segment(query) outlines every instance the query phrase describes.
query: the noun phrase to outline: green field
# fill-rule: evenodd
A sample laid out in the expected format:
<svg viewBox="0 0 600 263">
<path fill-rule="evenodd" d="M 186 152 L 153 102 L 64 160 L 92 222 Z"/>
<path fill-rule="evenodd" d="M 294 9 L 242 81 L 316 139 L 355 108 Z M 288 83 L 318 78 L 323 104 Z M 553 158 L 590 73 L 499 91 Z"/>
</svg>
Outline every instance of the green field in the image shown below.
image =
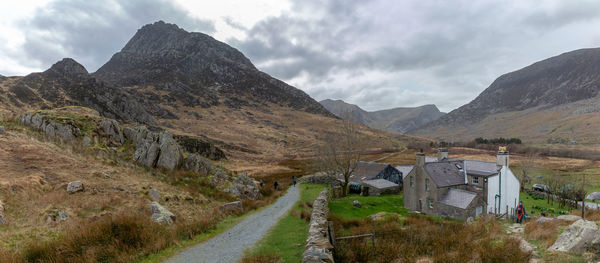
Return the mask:
<svg viewBox="0 0 600 263">
<path fill-rule="evenodd" d="M 543 211 L 545 211 L 547 216 L 555 216 L 562 215 L 570 213 L 571 209 L 567 207 L 559 207 L 559 203 L 555 200 L 553 204 L 552 203 L 548 203 L 546 199 L 537 199 L 529 194 L 524 192 L 520 192 L 520 198 L 523 202 L 526 211 L 528 216 L 540 216 Z"/>
<path fill-rule="evenodd" d="M 308 210 L 307 206 L 301 206 L 308 202 L 312 203 L 318 195 L 326 186 L 311 184 L 300 184 L 300 199 L 297 204 L 293 207 L 292 212 L 282 217 L 276 226 L 272 228 L 264 239 L 251 251 L 249 256 L 254 255 L 274 255 L 280 258 L 284 262 L 300 262 L 304 248 L 308 232 L 309 222 L 299 217 L 303 210 Z"/>
<path fill-rule="evenodd" d="M 406 217 L 410 211 L 403 207 L 403 194 L 389 194 L 391 195 L 371 196 L 350 195 L 343 198 L 336 199 L 332 199 L 329 204 L 330 211 L 330 215 L 334 215 L 344 219 L 358 219 L 381 212 L 396 213 Z M 361 203 L 362 207 L 358 208 L 352 205 L 353 200 L 357 200 Z"/>
</svg>

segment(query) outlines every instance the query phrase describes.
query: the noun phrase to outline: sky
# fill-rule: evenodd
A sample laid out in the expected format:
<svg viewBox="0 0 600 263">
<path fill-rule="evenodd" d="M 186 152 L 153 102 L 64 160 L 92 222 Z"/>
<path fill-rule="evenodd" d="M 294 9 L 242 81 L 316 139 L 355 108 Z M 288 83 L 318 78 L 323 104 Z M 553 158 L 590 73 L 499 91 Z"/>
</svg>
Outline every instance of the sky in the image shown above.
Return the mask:
<svg viewBox="0 0 600 263">
<path fill-rule="evenodd" d="M 399 107 L 411 107 L 434 103 L 443 111 L 448 112 L 472 100 L 498 77 L 544 59 L 577 49 L 600 47 L 600 1 L 566 0 L 527 1 L 521 0 L 405 0 L 401 1 L 361 0 L 220 0 L 216 1 L 154 0 L 112 0 L 96 1 L 74 0 L 4 0 L 0 12 L 0 74 L 5 76 L 22 75 L 45 70 L 65 56 L 74 58 L 93 73 L 121 49 L 141 26 L 160 20 L 176 24 L 188 31 L 203 32 L 240 50 L 261 70 L 306 92 L 315 99 L 341 99 L 370 111 Z"/>
</svg>

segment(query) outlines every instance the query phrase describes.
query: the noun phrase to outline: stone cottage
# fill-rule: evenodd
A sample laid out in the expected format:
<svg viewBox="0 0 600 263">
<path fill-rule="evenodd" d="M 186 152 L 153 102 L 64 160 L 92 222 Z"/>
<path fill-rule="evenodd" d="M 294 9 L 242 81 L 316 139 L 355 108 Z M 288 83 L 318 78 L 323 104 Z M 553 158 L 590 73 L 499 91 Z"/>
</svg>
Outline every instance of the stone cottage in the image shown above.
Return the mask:
<svg viewBox="0 0 600 263">
<path fill-rule="evenodd" d="M 359 161 L 355 170 L 349 178 L 350 185 L 351 184 L 359 185 L 364 191 L 367 187 L 369 189 L 362 194 L 375 195 L 379 195 L 385 193 L 396 193 L 402 191 L 402 174 L 394 167 L 388 164 L 372 162 Z M 343 181 L 343 177 L 338 175 L 338 180 Z"/>
<path fill-rule="evenodd" d="M 446 216 L 461 219 L 478 216 L 486 213 L 513 213 L 518 202 L 520 183 L 508 166 L 508 151 L 498 151 L 497 163 L 472 160 L 454 159 L 448 158 L 448 149 L 439 149 L 437 160 L 427 160 L 423 153 L 416 153 L 416 166 L 400 166 L 397 169 L 405 172 L 409 171 L 404 178 L 404 206 L 412 210 L 435 216 Z"/>
</svg>

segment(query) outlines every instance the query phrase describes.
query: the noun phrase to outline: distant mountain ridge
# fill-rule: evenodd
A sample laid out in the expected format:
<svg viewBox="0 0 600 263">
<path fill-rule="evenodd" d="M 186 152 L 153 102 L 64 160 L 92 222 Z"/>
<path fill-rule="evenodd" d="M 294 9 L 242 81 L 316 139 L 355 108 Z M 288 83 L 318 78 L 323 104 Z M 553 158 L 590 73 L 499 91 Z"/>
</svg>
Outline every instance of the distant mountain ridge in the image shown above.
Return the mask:
<svg viewBox="0 0 600 263">
<path fill-rule="evenodd" d="M 412 132 L 434 138 L 453 140 L 467 140 L 481 136 L 485 137 L 500 136 L 529 138 L 534 141 L 570 140 L 591 141 L 600 141 L 598 137 L 583 131 L 586 126 L 588 130 L 593 127 L 599 111 L 597 94 L 600 90 L 600 48 L 591 48 L 572 51 L 540 61 L 516 71 L 502 75 L 477 97 L 473 101 Z"/>
<path fill-rule="evenodd" d="M 390 109 L 371 112 L 365 111 L 356 105 L 347 103 L 341 100 L 333 100 L 328 99 L 320 101 L 323 106 L 338 117 L 351 120 L 373 128 L 384 130 L 390 132 L 407 133 L 425 124 L 435 120 L 446 114 L 441 112 L 435 105 L 426 105 L 418 107 L 402 107 Z"/>
</svg>

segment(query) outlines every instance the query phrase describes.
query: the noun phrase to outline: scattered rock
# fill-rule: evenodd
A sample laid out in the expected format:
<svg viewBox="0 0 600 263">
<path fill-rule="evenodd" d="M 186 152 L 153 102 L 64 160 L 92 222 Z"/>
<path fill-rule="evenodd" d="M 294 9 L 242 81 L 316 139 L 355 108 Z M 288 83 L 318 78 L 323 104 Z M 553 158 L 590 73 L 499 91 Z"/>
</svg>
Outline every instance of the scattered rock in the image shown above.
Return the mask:
<svg viewBox="0 0 600 263">
<path fill-rule="evenodd" d="M 581 219 L 581 217 L 576 215 L 561 215 L 557 217 L 557 219 L 565 221 L 574 222 Z"/>
<path fill-rule="evenodd" d="M 67 186 L 67 192 L 71 194 L 81 191 L 84 191 L 84 186 L 81 181 L 71 181 L 73 182 L 69 182 Z"/>
<path fill-rule="evenodd" d="M 56 209 L 52 209 L 47 211 L 47 220 L 46 218 L 47 223 L 53 223 L 51 222 L 58 223 L 59 223 L 63 221 L 68 221 L 70 218 L 68 214 L 65 211 Z"/>
<path fill-rule="evenodd" d="M 6 132 L 4 126 L 0 126 L 0 134 L 6 134 Z"/>
<path fill-rule="evenodd" d="M 161 195 L 160 195 L 159 191 L 153 188 L 149 190 L 148 195 L 153 201 L 157 201 L 161 199 Z"/>
<path fill-rule="evenodd" d="M 0 201 L 0 224 L 5 225 L 9 224 L 8 223 L 8 220 L 6 218 L 4 214 L 5 208 L 4 202 Z"/>
<path fill-rule="evenodd" d="M 550 217 L 538 217 L 536 220 L 537 223 L 541 225 L 545 224 L 546 223 L 552 222 L 558 219 Z"/>
<path fill-rule="evenodd" d="M 352 205 L 358 208 L 361 208 L 362 206 L 360 202 L 356 200 L 355 199 L 352 203 Z"/>
<path fill-rule="evenodd" d="M 378 213 L 371 215 L 370 218 L 374 221 L 379 221 L 383 219 L 384 219 L 384 217 L 389 213 L 383 212 L 378 212 Z"/>
<path fill-rule="evenodd" d="M 243 206 L 241 201 L 236 201 L 234 202 L 226 203 L 220 207 L 220 210 L 225 212 L 235 210 L 243 211 Z"/>
<path fill-rule="evenodd" d="M 598 227 L 595 222 L 581 219 L 576 221 L 572 224 L 560 235 L 552 246 L 547 250 L 552 251 L 559 251 L 575 253 L 582 253 L 587 243 L 591 243 L 599 234 Z"/>
<path fill-rule="evenodd" d="M 82 139 L 82 144 L 84 147 L 88 147 L 92 145 L 92 141 L 90 137 L 89 137 L 86 133 Z"/>
<path fill-rule="evenodd" d="M 155 202 L 155 201 L 150 204 L 152 213 L 151 219 L 158 223 L 171 225 L 176 220 L 176 216 L 157 202 Z"/>
<path fill-rule="evenodd" d="M 183 168 L 186 170 L 197 172 L 204 175 L 209 175 L 213 173 L 214 168 L 210 161 L 204 158 L 197 153 L 193 153 L 193 154 L 188 155 L 184 163 Z"/>
<path fill-rule="evenodd" d="M 473 217 L 468 217 L 465 222 L 465 224 L 468 224 L 466 225 L 471 224 L 475 221 L 474 220 Z"/>
</svg>

